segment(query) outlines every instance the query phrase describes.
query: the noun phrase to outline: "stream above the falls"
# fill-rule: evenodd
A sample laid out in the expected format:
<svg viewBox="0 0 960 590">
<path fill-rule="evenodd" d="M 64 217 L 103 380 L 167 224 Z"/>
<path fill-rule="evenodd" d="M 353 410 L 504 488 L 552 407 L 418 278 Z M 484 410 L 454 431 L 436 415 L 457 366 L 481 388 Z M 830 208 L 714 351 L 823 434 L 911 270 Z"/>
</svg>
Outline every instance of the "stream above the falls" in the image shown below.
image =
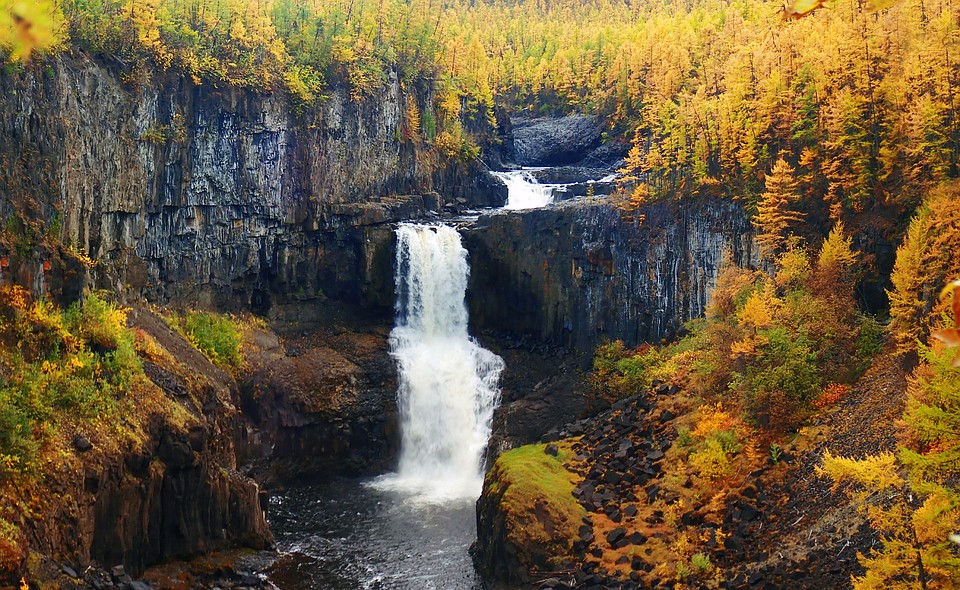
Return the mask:
<svg viewBox="0 0 960 590">
<path fill-rule="evenodd" d="M 291 489 L 272 498 L 270 508 L 270 520 L 280 556 L 266 572 L 270 581 L 282 590 L 481 590 L 483 586 L 467 551 L 476 536 L 475 502 L 471 500 L 453 501 L 441 504 L 425 504 L 416 501 L 412 495 L 367 485 L 369 481 L 354 479 L 338 479 L 323 484 Z"/>
</svg>

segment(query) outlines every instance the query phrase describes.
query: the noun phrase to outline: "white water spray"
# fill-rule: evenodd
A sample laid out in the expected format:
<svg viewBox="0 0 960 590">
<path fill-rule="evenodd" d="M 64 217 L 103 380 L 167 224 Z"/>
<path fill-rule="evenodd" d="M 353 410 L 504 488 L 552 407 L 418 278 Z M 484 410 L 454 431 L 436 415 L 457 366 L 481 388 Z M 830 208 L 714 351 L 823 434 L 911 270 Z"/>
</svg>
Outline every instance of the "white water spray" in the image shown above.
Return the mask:
<svg viewBox="0 0 960 590">
<path fill-rule="evenodd" d="M 500 357 L 478 345 L 468 334 L 468 317 L 464 299 L 469 270 L 465 250 L 456 231 L 446 225 L 431 226 L 404 224 L 397 229 L 396 324 L 390 335 L 391 353 L 398 363 L 400 382 L 398 395 L 402 436 L 401 454 L 397 473 L 378 480 L 377 486 L 412 492 L 421 500 L 435 502 L 456 499 L 476 499 L 482 488 L 482 455 L 490 434 L 493 411 L 499 402 L 498 378 L 505 365 Z"/>
<path fill-rule="evenodd" d="M 558 185 L 540 184 L 529 170 L 515 170 L 506 172 L 494 172 L 493 174 L 502 180 L 508 188 L 508 199 L 504 208 L 513 210 L 537 208 L 543 207 L 553 201 L 553 188 Z"/>
</svg>

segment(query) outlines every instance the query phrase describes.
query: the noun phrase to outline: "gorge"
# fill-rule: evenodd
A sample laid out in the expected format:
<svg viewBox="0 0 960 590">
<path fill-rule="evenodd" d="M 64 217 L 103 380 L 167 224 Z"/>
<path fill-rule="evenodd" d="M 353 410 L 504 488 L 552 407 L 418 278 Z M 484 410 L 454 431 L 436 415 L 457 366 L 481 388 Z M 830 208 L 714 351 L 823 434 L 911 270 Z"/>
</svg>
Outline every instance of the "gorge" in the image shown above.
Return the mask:
<svg viewBox="0 0 960 590">
<path fill-rule="evenodd" d="M 734 131 L 749 109 L 714 112 L 713 99 L 740 88 L 740 61 L 694 92 L 699 59 L 659 78 L 653 63 L 638 94 L 631 62 L 603 60 L 607 37 L 569 62 L 583 80 L 537 71 L 564 84 L 503 85 L 503 55 L 480 41 L 434 48 L 430 35 L 454 35 L 449 13 L 489 10 L 497 2 L 450 8 L 387 0 L 388 10 L 325 5 L 323 19 L 279 0 L 267 19 L 288 35 L 262 45 L 272 29 L 247 14 L 216 42 L 248 52 L 182 62 L 191 26 L 224 28 L 204 19 L 143 32 L 142 6 L 133 3 L 112 32 L 140 45 L 162 38 L 172 53 L 140 57 L 104 40 L 6 64 L 0 81 L 0 587 L 330 589 L 381 588 L 848 588 L 890 536 L 874 527 L 836 475 L 823 471 L 831 456 L 890 459 L 900 443 L 894 425 L 927 378 L 950 364 L 922 347 L 901 357 L 891 349 L 926 337 L 863 311 L 887 312 L 887 296 L 942 319 L 923 328 L 936 335 L 950 315 L 934 279 L 889 278 L 903 234 L 948 253 L 926 264 L 946 283 L 954 230 L 920 240 L 951 220 L 949 187 L 920 230 L 908 218 L 929 196 L 872 186 L 855 195 L 846 171 L 900 160 L 890 141 L 867 161 L 829 156 L 855 140 L 811 142 L 810 119 L 827 128 L 842 117 L 806 77 L 774 85 L 783 95 L 762 128 Z M 899 190 L 950 167 L 919 164 L 882 177 Z M 744 22 L 738 6 L 725 6 L 718 28 Z M 750 55 L 750 78 L 771 65 Z M 906 124 L 873 127 L 914 132 L 919 115 Z M 617 92 L 582 91 L 602 79 Z M 916 286 L 920 303 L 893 290 Z"/>
<path fill-rule="evenodd" d="M 425 98 L 401 93 L 398 84 L 388 84 L 380 97 L 357 105 L 342 98 L 327 102 L 310 127 L 301 125 L 282 102 L 237 91 L 214 92 L 177 80 L 136 93 L 126 91 L 109 69 L 84 56 L 52 61 L 52 78 L 32 69 L 2 79 L 8 99 L 3 102 L 4 197 L 0 214 L 24 228 L 40 223 L 42 233 L 56 237 L 28 250 L 16 247 L 17 236 L 7 233 L 0 252 L 6 261 L 0 283 L 30 285 L 63 302 L 88 289 L 107 288 L 129 303 L 145 300 L 170 305 L 210 305 L 265 314 L 298 330 L 340 326 L 341 335 L 283 345 L 264 336 L 251 347 L 262 355 L 239 381 L 240 404 L 254 431 L 236 454 L 266 462 L 269 482 L 375 472 L 389 466 L 399 450 L 399 479 L 418 460 L 409 454 L 418 444 L 399 428 L 424 412 L 412 410 L 416 396 L 396 407 L 395 390 L 417 392 L 416 377 L 404 377 L 405 355 L 415 353 L 406 331 L 443 329 L 466 334 L 466 312 L 447 305 L 439 317 L 395 329 L 389 345 L 401 366 L 399 381 L 390 373 L 386 339 L 376 326 L 386 324 L 395 298 L 411 322 L 428 308 L 421 298 L 436 296 L 420 278 L 394 283 L 393 266 L 411 269 L 411 249 L 424 234 L 401 225 L 397 239 L 391 225 L 435 213 L 506 202 L 505 187 L 476 170 L 453 165 L 434 173 L 415 165 L 417 146 L 394 139 L 404 101 Z M 657 224 L 645 227 L 610 205 L 602 202 L 483 216 L 464 230 L 466 250 L 454 256 L 465 266 L 467 251 L 472 262 L 468 299 L 474 331 L 508 343 L 524 338 L 586 354 L 603 334 L 632 341 L 664 336 L 701 311 L 725 251 L 749 261 L 748 226 L 720 228 L 709 216 L 730 216 L 730 211 L 703 206 L 661 207 Z M 527 394 L 507 375 L 503 410 L 493 422 L 498 449 L 533 440 L 587 411 L 584 402 L 540 404 L 540 411 L 522 412 Z M 470 442 L 450 440 L 442 454 L 466 453 L 477 466 L 491 417 L 492 389 L 480 407 L 481 423 Z M 489 391 L 498 373 L 496 357 L 466 343 L 462 353 L 485 370 L 478 378 Z M 429 279 L 444 288 L 467 288 L 465 269 L 458 279 L 425 267 Z M 644 286 L 639 277 L 659 275 L 662 263 L 672 268 L 673 281 Z M 135 572 L 151 562 L 110 557 Z M 640 242 L 664 249 L 637 257 Z M 454 230 L 440 228 L 427 233 L 453 240 Z M 169 136 L 154 140 L 148 129 L 169 128 Z M 449 411 L 472 416 L 474 401 Z M 439 356 L 460 365 L 450 345 Z M 420 425 L 423 437 L 434 439 L 433 425 Z M 686 279 L 695 267 L 704 278 Z M 479 480 L 464 483 L 477 494 Z M 461 437 L 476 427 L 457 427 Z M 342 331 L 365 333 L 360 340 Z"/>
</svg>

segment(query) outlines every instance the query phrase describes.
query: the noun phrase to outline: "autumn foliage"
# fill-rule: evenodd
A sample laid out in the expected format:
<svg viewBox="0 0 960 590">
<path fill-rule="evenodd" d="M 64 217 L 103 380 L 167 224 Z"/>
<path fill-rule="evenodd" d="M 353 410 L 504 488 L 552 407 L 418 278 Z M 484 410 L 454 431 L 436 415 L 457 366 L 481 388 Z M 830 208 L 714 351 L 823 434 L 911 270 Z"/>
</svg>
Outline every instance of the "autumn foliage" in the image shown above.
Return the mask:
<svg viewBox="0 0 960 590">
<path fill-rule="evenodd" d="M 901 351 L 916 350 L 917 341 L 925 342 L 932 327 L 943 324 L 947 310 L 945 300 L 938 298 L 941 288 L 954 278 L 960 276 L 960 217 L 960 185 L 952 183 L 931 191 L 910 223 L 906 236 L 897 253 L 897 259 L 891 278 L 893 288 L 888 291 L 893 333 Z"/>
</svg>

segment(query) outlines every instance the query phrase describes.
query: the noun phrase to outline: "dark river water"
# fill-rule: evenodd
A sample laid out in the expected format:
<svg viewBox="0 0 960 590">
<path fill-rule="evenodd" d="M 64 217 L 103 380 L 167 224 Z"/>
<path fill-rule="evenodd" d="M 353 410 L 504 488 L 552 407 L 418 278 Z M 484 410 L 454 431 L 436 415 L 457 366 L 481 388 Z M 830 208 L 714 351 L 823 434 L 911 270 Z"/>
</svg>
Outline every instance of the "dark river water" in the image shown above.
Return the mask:
<svg viewBox="0 0 960 590">
<path fill-rule="evenodd" d="M 440 504 L 425 504 L 402 492 L 381 490 L 370 487 L 360 480 L 339 479 L 329 483 L 289 490 L 271 499 L 270 520 L 281 556 L 268 570 L 269 579 L 281 590 L 341 590 L 364 589 L 429 590 L 481 590 L 483 586 L 473 567 L 468 550 L 476 535 L 475 502 L 462 500 Z"/>
</svg>

